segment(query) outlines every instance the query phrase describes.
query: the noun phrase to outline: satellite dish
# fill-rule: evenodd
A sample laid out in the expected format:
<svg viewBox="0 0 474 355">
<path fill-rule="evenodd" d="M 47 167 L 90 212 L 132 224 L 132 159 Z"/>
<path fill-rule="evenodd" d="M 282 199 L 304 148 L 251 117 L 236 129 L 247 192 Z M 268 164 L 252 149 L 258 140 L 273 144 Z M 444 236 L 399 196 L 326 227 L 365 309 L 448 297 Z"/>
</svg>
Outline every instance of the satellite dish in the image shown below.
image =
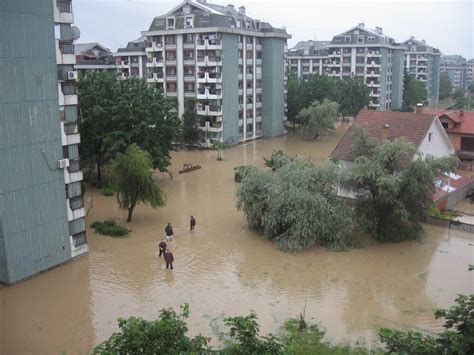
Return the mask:
<svg viewBox="0 0 474 355">
<path fill-rule="evenodd" d="M 80 32 L 79 28 L 75 26 L 71 26 L 72 36 L 74 41 L 80 38 Z"/>
</svg>

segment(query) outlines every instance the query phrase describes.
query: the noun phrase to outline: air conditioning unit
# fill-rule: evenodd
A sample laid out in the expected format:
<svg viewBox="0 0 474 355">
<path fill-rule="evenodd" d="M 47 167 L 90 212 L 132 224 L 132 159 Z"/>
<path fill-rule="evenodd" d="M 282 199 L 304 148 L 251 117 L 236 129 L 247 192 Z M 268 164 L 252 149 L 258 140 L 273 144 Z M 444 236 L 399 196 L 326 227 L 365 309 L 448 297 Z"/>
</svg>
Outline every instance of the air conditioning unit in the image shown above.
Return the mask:
<svg viewBox="0 0 474 355">
<path fill-rule="evenodd" d="M 77 71 L 68 71 L 67 74 L 67 79 L 70 80 L 77 80 L 78 76 Z"/>
<path fill-rule="evenodd" d="M 60 169 L 64 169 L 68 167 L 69 167 L 69 159 L 62 159 L 58 161 L 58 168 Z"/>
</svg>

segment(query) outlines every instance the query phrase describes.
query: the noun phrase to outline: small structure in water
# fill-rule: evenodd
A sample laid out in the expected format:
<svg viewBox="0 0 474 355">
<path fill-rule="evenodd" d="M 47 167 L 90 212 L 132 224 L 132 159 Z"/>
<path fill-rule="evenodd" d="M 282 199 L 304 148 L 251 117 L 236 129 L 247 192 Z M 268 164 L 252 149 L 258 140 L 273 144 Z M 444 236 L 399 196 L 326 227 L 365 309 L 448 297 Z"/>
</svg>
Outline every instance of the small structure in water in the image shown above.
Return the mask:
<svg viewBox="0 0 474 355">
<path fill-rule="evenodd" d="M 201 169 L 201 166 L 199 165 L 194 165 L 189 163 L 185 163 L 184 165 L 183 163 L 183 169 L 179 171 L 180 174 L 190 172 L 196 170 Z"/>
</svg>

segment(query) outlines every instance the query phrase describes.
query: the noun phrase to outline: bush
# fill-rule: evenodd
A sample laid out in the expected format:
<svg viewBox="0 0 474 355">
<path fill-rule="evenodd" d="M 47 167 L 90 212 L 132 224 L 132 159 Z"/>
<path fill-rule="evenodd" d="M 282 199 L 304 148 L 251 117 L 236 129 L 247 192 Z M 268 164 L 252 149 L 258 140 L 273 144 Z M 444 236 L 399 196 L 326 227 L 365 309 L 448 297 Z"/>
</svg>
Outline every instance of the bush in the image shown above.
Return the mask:
<svg viewBox="0 0 474 355">
<path fill-rule="evenodd" d="M 102 190 L 101 191 L 102 195 L 107 196 L 113 196 L 115 194 L 115 190 L 114 192 L 113 188 L 109 187 L 104 187 L 100 189 Z"/>
<path fill-rule="evenodd" d="M 292 161 L 293 161 L 293 158 L 292 158 L 286 154 L 281 150 L 274 150 L 271 155 L 270 159 L 264 158 L 265 164 L 268 167 L 275 171 L 280 168 Z"/>
<path fill-rule="evenodd" d="M 117 225 L 115 221 L 111 219 L 109 219 L 102 222 L 100 221 L 96 221 L 91 224 L 91 228 L 94 228 L 96 233 L 104 235 L 107 235 L 117 237 L 123 237 L 128 236 L 131 231 L 131 230 L 125 227 L 118 225 Z"/>
<path fill-rule="evenodd" d="M 258 169 L 254 166 L 250 165 L 239 165 L 241 166 L 234 167 L 235 174 L 234 176 L 235 182 L 239 182 L 239 183 L 253 170 Z"/>
</svg>

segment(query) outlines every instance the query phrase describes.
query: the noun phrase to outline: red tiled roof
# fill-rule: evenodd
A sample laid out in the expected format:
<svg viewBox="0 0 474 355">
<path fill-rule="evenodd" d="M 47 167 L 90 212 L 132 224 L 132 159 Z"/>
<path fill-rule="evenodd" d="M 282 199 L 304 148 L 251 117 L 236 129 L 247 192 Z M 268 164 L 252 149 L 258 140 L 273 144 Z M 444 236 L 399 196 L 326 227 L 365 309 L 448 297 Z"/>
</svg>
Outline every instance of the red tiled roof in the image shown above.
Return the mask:
<svg viewBox="0 0 474 355">
<path fill-rule="evenodd" d="M 455 189 L 453 191 L 449 192 L 446 191 L 439 187 L 435 187 L 435 191 L 432 195 L 432 199 L 433 201 L 437 201 L 453 192 L 461 189 L 470 184 L 471 184 L 472 180 L 471 178 L 461 175 L 459 175 L 460 179 L 451 179 L 445 175 L 441 177 L 443 181 L 443 186 L 449 184 L 450 187 Z"/>
<path fill-rule="evenodd" d="M 330 156 L 343 160 L 352 161 L 357 157 L 357 152 L 353 147 L 355 139 L 355 127 L 365 125 L 367 131 L 370 136 L 379 142 L 383 140 L 383 126 L 388 124 L 389 128 L 390 139 L 405 137 L 417 148 L 420 144 L 428 132 L 436 115 L 430 114 L 425 114 L 410 112 L 385 112 L 370 110 L 361 110 L 351 127 L 345 134 Z"/>
<path fill-rule="evenodd" d="M 464 111 L 462 115 L 460 110 L 447 110 L 437 109 L 423 108 L 422 112 L 427 114 L 431 114 L 435 115 L 439 117 L 445 116 L 447 117 L 456 123 L 455 127 L 446 131 L 451 133 L 466 134 L 474 134 L 474 111 Z"/>
</svg>

